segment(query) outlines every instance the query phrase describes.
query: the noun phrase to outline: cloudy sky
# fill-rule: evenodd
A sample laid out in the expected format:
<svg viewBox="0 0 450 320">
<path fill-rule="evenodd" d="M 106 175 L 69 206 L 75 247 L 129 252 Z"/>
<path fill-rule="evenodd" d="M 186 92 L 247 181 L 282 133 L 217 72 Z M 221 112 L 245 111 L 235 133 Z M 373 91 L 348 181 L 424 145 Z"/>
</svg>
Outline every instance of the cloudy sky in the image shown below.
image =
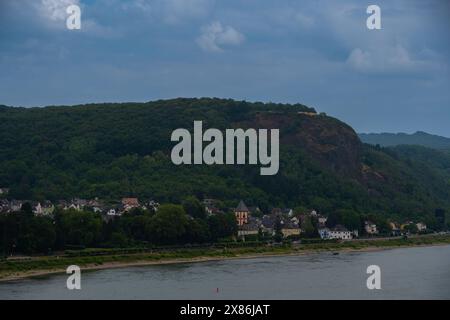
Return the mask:
<svg viewBox="0 0 450 320">
<path fill-rule="evenodd" d="M 450 2 L 445 0 L 364 1 L 360 0 L 312 0 L 306 1 L 268 0 L 0 0 L 0 104 L 15 106 L 36 106 L 106 102 L 145 101 L 163 98 L 186 97 L 221 97 L 255 101 L 300 102 L 344 120 L 360 132 L 412 132 L 421 130 L 450 137 Z M 81 6 L 81 30 L 67 30 L 66 25 L 66 9 L 71 3 Z M 371 3 L 381 7 L 382 30 L 368 30 L 366 26 L 367 8 Z"/>
</svg>

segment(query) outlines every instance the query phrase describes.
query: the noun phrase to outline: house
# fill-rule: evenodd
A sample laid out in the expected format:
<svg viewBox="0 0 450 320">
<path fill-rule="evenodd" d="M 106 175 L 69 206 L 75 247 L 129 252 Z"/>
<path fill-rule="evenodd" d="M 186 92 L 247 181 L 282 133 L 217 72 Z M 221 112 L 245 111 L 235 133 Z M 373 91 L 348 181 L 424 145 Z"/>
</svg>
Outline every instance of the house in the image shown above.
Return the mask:
<svg viewBox="0 0 450 320">
<path fill-rule="evenodd" d="M 92 212 L 97 213 L 102 213 L 104 209 L 103 206 L 90 206 L 89 208 Z"/>
<path fill-rule="evenodd" d="M 205 211 L 208 215 L 213 215 L 217 214 L 222 213 L 222 209 L 221 211 L 218 207 L 219 201 L 215 199 L 205 198 L 207 199 L 202 200 L 202 203 L 204 207 Z"/>
<path fill-rule="evenodd" d="M 107 210 L 106 213 L 107 216 L 120 216 L 121 214 L 119 210 L 120 209 L 115 208 L 111 208 Z"/>
<path fill-rule="evenodd" d="M 69 203 L 64 209 L 65 210 L 72 210 L 81 211 L 82 209 L 82 207 L 78 204 L 76 204 L 72 202 L 73 203 Z"/>
<path fill-rule="evenodd" d="M 241 237 L 245 239 L 245 236 L 253 235 L 257 235 L 259 233 L 260 225 L 260 221 L 257 219 L 249 217 L 248 223 L 245 224 L 240 226 L 238 229 L 238 237 Z"/>
<path fill-rule="evenodd" d="M 269 234 L 273 234 L 274 232 L 274 227 L 276 220 L 276 215 L 264 215 L 262 218 L 261 226 L 264 232 Z"/>
<path fill-rule="evenodd" d="M 134 208 L 139 208 L 140 206 L 139 202 L 137 198 L 123 198 L 121 202 L 123 206 L 125 211 L 129 211 Z"/>
<path fill-rule="evenodd" d="M 105 209 L 104 204 L 97 198 L 96 198 L 92 200 L 87 200 L 85 207 L 85 209 L 86 209 L 95 213 L 102 213 Z"/>
<path fill-rule="evenodd" d="M 222 211 L 218 208 L 214 206 L 205 206 L 205 212 L 209 215 L 216 215 L 222 213 Z"/>
<path fill-rule="evenodd" d="M 64 208 L 67 208 L 69 204 L 66 200 L 58 200 L 56 203 L 56 207 L 63 210 L 67 210 Z"/>
<path fill-rule="evenodd" d="M 320 227 L 325 227 L 326 223 L 328 219 L 328 218 L 322 215 L 318 215 L 317 217 L 318 219 L 318 223 Z"/>
<path fill-rule="evenodd" d="M 0 195 L 8 195 L 10 190 L 9 188 L 0 188 Z"/>
<path fill-rule="evenodd" d="M 352 232 L 348 230 L 348 229 L 341 225 L 336 225 L 335 227 L 330 229 L 329 231 L 329 235 L 330 239 L 338 239 L 347 240 L 352 239 Z"/>
<path fill-rule="evenodd" d="M 271 215 L 282 215 L 282 209 L 280 208 L 272 208 L 271 213 Z"/>
<path fill-rule="evenodd" d="M 301 221 L 298 217 L 292 217 L 290 220 L 291 222 L 295 224 L 300 225 Z"/>
<path fill-rule="evenodd" d="M 42 202 L 42 205 L 41 202 L 33 203 L 32 206 L 33 211 L 34 215 L 41 216 L 46 216 L 51 215 L 54 211 L 55 208 L 53 204 L 49 201 L 46 201 Z"/>
<path fill-rule="evenodd" d="M 221 211 L 217 207 L 217 205 L 218 201 L 214 199 L 208 198 L 206 198 L 202 200 L 202 203 L 204 207 L 205 211 L 208 215 L 212 215 L 217 214 Z"/>
<path fill-rule="evenodd" d="M 390 222 L 389 224 L 391 231 L 391 236 L 400 236 L 401 234 L 401 230 L 397 223 L 393 222 Z"/>
<path fill-rule="evenodd" d="M 121 216 L 121 213 L 118 208 L 114 207 L 108 207 L 110 208 L 105 208 L 102 214 L 101 213 L 101 217 L 103 221 L 108 223 L 112 221 L 114 221 L 114 219 Z"/>
<path fill-rule="evenodd" d="M 402 231 L 408 226 L 415 223 L 411 222 L 413 221 L 407 221 L 401 225 L 400 228 Z"/>
<path fill-rule="evenodd" d="M 427 227 L 426 224 L 425 224 L 421 222 L 420 222 L 416 224 L 417 230 L 420 232 L 426 231 Z"/>
<path fill-rule="evenodd" d="M 300 222 L 297 217 L 290 218 L 290 219 L 278 214 L 276 210 L 275 213 L 268 215 L 263 215 L 261 222 L 261 228 L 263 232 L 273 235 L 275 234 L 275 225 L 278 219 L 279 219 L 281 226 L 281 231 L 284 237 L 295 235 L 300 235 L 301 229 L 299 226 Z"/>
<path fill-rule="evenodd" d="M 296 236 L 300 235 L 301 231 L 301 230 L 298 224 L 294 223 L 296 222 L 288 221 L 289 222 L 282 221 L 282 226 L 281 230 L 283 235 L 283 237 Z"/>
<path fill-rule="evenodd" d="M 6 199 L 0 199 L 0 213 L 5 213 L 9 212 L 10 205 L 8 200 Z"/>
<path fill-rule="evenodd" d="M 238 226 L 241 226 L 248 223 L 249 211 L 247 207 L 243 201 L 241 200 L 238 205 L 234 211 Z"/>
<path fill-rule="evenodd" d="M 343 226 L 341 225 L 337 225 L 333 228 L 320 228 L 318 231 L 320 236 L 322 240 L 335 239 L 348 240 L 352 239 L 355 233 L 350 231 Z"/>
<path fill-rule="evenodd" d="M 24 202 L 19 200 L 11 200 L 9 203 L 9 212 L 19 212 L 21 209 Z"/>
<path fill-rule="evenodd" d="M 146 203 L 145 204 L 144 208 L 151 211 L 156 212 L 157 212 L 160 205 L 159 203 L 154 200 L 150 200 Z"/>
<path fill-rule="evenodd" d="M 69 202 L 63 201 L 60 202 L 60 206 L 62 206 L 63 210 L 72 210 L 81 211 L 88 205 L 88 201 L 83 199 L 80 199 L 76 198 Z"/>
<path fill-rule="evenodd" d="M 329 233 L 329 228 L 319 228 L 318 231 L 320 238 L 324 240 L 329 239 L 328 235 Z"/>
<path fill-rule="evenodd" d="M 33 211 L 34 215 L 41 216 L 43 215 L 43 210 L 41 205 L 39 201 L 36 205 L 32 205 L 33 209 Z"/>
<path fill-rule="evenodd" d="M 43 214 L 46 215 L 50 215 L 54 213 L 55 208 L 54 204 L 50 201 L 46 200 L 48 201 L 44 201 L 42 205 Z"/>
<path fill-rule="evenodd" d="M 378 234 L 377 225 L 370 221 L 365 221 L 365 226 L 364 224 L 365 232 L 370 235 Z"/>
</svg>

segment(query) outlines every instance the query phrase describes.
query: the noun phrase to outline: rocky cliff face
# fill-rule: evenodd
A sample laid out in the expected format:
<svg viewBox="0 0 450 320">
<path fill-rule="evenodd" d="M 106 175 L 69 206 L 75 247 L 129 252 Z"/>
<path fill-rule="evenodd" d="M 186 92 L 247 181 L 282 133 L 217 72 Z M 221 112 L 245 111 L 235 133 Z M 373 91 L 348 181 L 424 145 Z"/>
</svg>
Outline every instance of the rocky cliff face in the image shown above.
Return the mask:
<svg viewBox="0 0 450 320">
<path fill-rule="evenodd" d="M 299 148 L 303 150 L 307 154 L 321 165 L 338 173 L 358 177 L 361 172 L 361 164 L 362 144 L 354 130 L 349 126 L 338 120 L 327 116 L 304 112 L 290 113 L 261 112 L 256 114 L 254 119 L 245 123 L 245 127 L 275 129 L 280 129 L 280 143 L 288 147 Z"/>
</svg>

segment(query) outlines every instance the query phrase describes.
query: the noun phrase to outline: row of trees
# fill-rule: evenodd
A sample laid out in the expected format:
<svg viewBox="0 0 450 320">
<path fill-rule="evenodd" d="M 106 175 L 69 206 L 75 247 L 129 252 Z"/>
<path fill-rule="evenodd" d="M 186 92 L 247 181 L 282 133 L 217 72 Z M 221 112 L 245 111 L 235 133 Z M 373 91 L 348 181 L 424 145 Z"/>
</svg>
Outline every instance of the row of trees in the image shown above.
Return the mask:
<svg viewBox="0 0 450 320">
<path fill-rule="evenodd" d="M 156 213 L 139 209 L 135 209 L 124 215 L 105 222 L 100 215 L 92 212 L 68 211 L 56 211 L 53 218 L 35 216 L 24 206 L 22 212 L 0 216 L 0 245 L 5 255 L 16 253 L 48 253 L 52 251 L 70 248 L 97 247 L 119 247 L 143 245 L 169 245 L 212 242 L 235 235 L 237 231 L 237 225 L 233 214 L 227 214 L 211 216 L 206 215 L 203 208 L 196 199 L 191 198 L 184 201 L 182 205 L 167 204 L 161 206 Z"/>
</svg>

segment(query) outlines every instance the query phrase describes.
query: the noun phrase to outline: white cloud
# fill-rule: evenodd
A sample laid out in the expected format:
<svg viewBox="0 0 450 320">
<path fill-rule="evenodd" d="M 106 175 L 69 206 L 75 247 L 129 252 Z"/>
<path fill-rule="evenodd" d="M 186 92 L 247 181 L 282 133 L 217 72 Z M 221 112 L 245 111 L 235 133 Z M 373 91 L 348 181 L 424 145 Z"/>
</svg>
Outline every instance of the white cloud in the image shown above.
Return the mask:
<svg viewBox="0 0 450 320">
<path fill-rule="evenodd" d="M 42 0 L 33 3 L 35 9 L 40 19 L 39 22 L 51 30 L 64 31 L 66 30 L 66 20 L 69 16 L 66 10 L 71 5 L 77 5 L 81 7 L 81 28 L 80 32 L 89 36 L 105 38 L 112 38 L 120 36 L 120 29 L 103 25 L 91 18 L 87 19 L 83 13 L 83 6 L 79 0 Z M 146 0 L 137 0 L 136 3 L 138 4 Z M 143 7 L 139 8 L 143 11 Z"/>
<path fill-rule="evenodd" d="M 412 73 L 417 72 L 432 71 L 438 67 L 436 63 L 429 60 L 424 60 L 413 57 L 411 55 L 406 48 L 398 44 L 396 46 L 390 47 L 374 48 L 365 50 L 358 48 L 352 50 L 346 62 L 348 66 L 360 72 L 367 73 Z"/>
<path fill-rule="evenodd" d="M 68 16 L 66 12 L 67 7 L 71 5 L 79 5 L 79 0 L 41 0 L 38 4 L 38 9 L 40 13 L 43 17 L 47 18 L 52 21 L 64 21 Z"/>
<path fill-rule="evenodd" d="M 211 52 L 219 52 L 223 51 L 222 46 L 235 46 L 240 44 L 245 41 L 245 36 L 231 26 L 223 26 L 220 22 L 216 21 L 202 28 L 202 34 L 197 39 L 197 43 L 203 50 Z"/>
</svg>

